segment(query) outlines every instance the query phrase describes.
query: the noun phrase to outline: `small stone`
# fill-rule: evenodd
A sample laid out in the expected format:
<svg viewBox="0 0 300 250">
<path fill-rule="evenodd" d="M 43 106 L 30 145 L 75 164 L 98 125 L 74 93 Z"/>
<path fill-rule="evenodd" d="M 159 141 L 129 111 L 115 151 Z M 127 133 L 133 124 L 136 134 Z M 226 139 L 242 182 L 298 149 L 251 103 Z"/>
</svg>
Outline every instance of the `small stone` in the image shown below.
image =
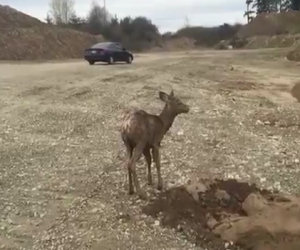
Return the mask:
<svg viewBox="0 0 300 250">
<path fill-rule="evenodd" d="M 160 226 L 160 221 L 159 220 L 155 220 L 154 225 L 156 226 Z"/>
<path fill-rule="evenodd" d="M 179 130 L 181 131 L 178 131 L 177 135 L 182 136 L 184 134 L 183 130 Z"/>
<path fill-rule="evenodd" d="M 215 192 L 215 196 L 218 200 L 222 200 L 229 201 L 231 197 L 230 196 L 225 190 L 218 190 Z"/>
<path fill-rule="evenodd" d="M 256 121 L 256 125 L 263 125 L 264 123 L 262 121 L 258 120 Z"/>
<path fill-rule="evenodd" d="M 274 184 L 274 188 L 278 190 L 282 189 L 281 188 L 281 183 L 279 182 L 275 182 Z"/>
<path fill-rule="evenodd" d="M 182 226 L 180 224 L 177 226 L 177 230 L 180 232 L 184 231 L 183 230 Z"/>
<path fill-rule="evenodd" d="M 12 220 L 9 218 L 8 217 L 7 222 L 12 225 L 13 224 L 14 224 Z"/>
<path fill-rule="evenodd" d="M 265 182 L 266 182 L 266 178 L 265 177 L 261 177 L 260 180 L 262 183 Z"/>
<path fill-rule="evenodd" d="M 215 228 L 215 227 L 218 223 L 214 217 L 209 215 L 208 217 L 207 224 L 207 225 L 211 230 Z"/>
<path fill-rule="evenodd" d="M 224 246 L 225 246 L 226 250 L 230 245 L 230 243 L 226 242 Z"/>
<path fill-rule="evenodd" d="M 298 164 L 299 164 L 300 160 L 299 159 L 295 159 L 295 163 Z"/>
<path fill-rule="evenodd" d="M 252 194 L 249 195 L 242 204 L 242 207 L 246 214 L 250 216 L 253 215 L 257 214 L 257 213 L 262 211 L 266 208 L 267 204 L 266 200 L 260 195 L 252 193 Z"/>
<path fill-rule="evenodd" d="M 99 212 L 99 209 L 97 208 L 95 208 L 91 210 L 91 213 L 95 213 Z"/>
</svg>

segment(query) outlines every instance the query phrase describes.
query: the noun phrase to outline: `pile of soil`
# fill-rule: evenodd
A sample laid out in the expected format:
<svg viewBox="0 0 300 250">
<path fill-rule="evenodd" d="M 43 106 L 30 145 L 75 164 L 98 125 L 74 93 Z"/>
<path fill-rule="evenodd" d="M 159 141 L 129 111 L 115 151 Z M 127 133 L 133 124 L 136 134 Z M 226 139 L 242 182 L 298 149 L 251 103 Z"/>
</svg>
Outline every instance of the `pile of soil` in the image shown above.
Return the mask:
<svg viewBox="0 0 300 250">
<path fill-rule="evenodd" d="M 244 48 L 250 49 L 263 48 L 287 48 L 295 45 L 299 43 L 300 39 L 300 34 L 292 35 L 286 34 L 288 35 L 284 35 L 264 36 L 257 36 L 251 37 L 246 39 L 247 42 Z"/>
<path fill-rule="evenodd" d="M 290 12 L 276 13 L 266 13 L 258 15 L 253 21 L 246 25 L 241 28 L 238 33 L 238 36 L 244 38 L 258 36 L 273 36 L 283 34 L 295 34 L 300 33 L 300 25 L 299 27 L 300 19 L 300 11 L 288 11 Z"/>
<path fill-rule="evenodd" d="M 65 28 L 61 28 L 43 23 L 37 19 L 20 12 L 7 6 L 0 5 L 0 60 L 13 60 L 52 59 L 75 58 L 82 57 L 84 49 L 99 41 L 103 41 L 103 37 L 98 37 L 85 33 Z"/>
<path fill-rule="evenodd" d="M 292 96 L 297 99 L 298 102 L 300 102 L 300 83 L 296 83 L 293 87 L 291 91 Z M 299 58 L 300 60 L 300 57 Z"/>
<path fill-rule="evenodd" d="M 232 249 L 246 249 L 265 250 L 284 249 L 293 250 L 300 249 L 300 199 L 295 197 L 288 197 L 258 189 L 255 185 L 250 185 L 246 183 L 241 183 L 234 180 L 216 180 L 212 181 L 208 180 L 203 180 L 191 183 L 186 186 L 177 187 L 166 191 L 148 205 L 143 208 L 143 212 L 161 220 L 161 225 L 171 227 L 183 233 L 188 239 L 197 245 L 205 248 L 219 250 Z"/>
<path fill-rule="evenodd" d="M 177 37 L 173 38 L 170 38 L 163 40 L 159 47 L 155 47 L 152 49 L 151 50 L 152 52 L 167 51 L 187 50 L 195 49 L 197 47 L 196 44 L 196 40 L 186 37 Z"/>
<path fill-rule="evenodd" d="M 235 48 L 245 48 L 249 49 L 268 48 L 286 48 L 290 47 L 295 46 L 299 44 L 300 38 L 300 26 L 298 25 L 300 21 L 300 11 L 290 11 L 283 13 L 267 13 L 261 14 L 254 18 L 253 21 L 248 24 L 242 26 L 239 30 L 235 39 L 242 42 L 237 45 L 232 41 L 223 41 L 216 46 L 217 49 L 223 49 L 229 46 L 226 45 L 231 45 Z M 298 53 L 291 52 L 289 57 L 293 58 L 298 56 L 293 56 Z"/>
<path fill-rule="evenodd" d="M 292 61 L 300 61 L 300 42 L 299 45 L 294 48 L 288 53 L 287 58 Z"/>
</svg>

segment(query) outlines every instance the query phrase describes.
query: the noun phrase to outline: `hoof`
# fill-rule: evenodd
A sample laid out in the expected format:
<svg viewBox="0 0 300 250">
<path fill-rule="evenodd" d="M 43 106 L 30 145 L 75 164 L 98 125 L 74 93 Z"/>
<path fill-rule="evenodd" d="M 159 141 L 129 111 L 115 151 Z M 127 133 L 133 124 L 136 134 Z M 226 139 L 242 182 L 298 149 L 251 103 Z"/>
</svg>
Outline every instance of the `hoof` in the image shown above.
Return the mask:
<svg viewBox="0 0 300 250">
<path fill-rule="evenodd" d="M 134 191 L 133 190 L 129 190 L 128 194 L 131 195 L 135 194 L 134 193 Z"/>
</svg>

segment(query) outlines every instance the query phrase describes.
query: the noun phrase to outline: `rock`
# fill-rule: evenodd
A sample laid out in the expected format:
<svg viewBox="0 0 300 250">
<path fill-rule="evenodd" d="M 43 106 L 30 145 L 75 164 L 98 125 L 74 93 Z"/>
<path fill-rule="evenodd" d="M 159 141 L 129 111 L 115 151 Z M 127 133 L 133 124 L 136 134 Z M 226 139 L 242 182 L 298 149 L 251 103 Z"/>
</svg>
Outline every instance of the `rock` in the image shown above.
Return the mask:
<svg viewBox="0 0 300 250">
<path fill-rule="evenodd" d="M 299 159 L 295 159 L 294 163 L 295 162 L 297 164 L 299 164 L 300 160 Z"/>
<path fill-rule="evenodd" d="M 281 190 L 281 183 L 278 181 L 274 183 L 274 188 L 279 191 Z"/>
<path fill-rule="evenodd" d="M 156 226 L 160 226 L 160 221 L 159 220 L 155 220 L 154 225 Z"/>
<path fill-rule="evenodd" d="M 267 179 L 265 177 L 261 177 L 260 180 L 261 184 L 262 183 L 266 182 Z"/>
<path fill-rule="evenodd" d="M 215 227 L 218 223 L 216 219 L 212 216 L 210 215 L 208 215 L 207 218 L 207 225 L 211 230 L 215 228 Z"/>
<path fill-rule="evenodd" d="M 258 120 L 256 121 L 256 125 L 263 125 L 264 123 L 262 121 Z"/>
<path fill-rule="evenodd" d="M 97 208 L 93 208 L 91 211 L 91 213 L 98 213 L 99 211 L 99 209 Z"/>
<path fill-rule="evenodd" d="M 267 202 L 261 195 L 252 193 L 252 194 L 249 195 L 242 204 L 242 207 L 243 209 L 247 214 L 249 216 L 256 214 L 264 210 L 267 206 Z"/>
<path fill-rule="evenodd" d="M 178 136 L 182 136 L 184 134 L 183 130 L 179 130 L 177 134 Z"/>
<path fill-rule="evenodd" d="M 230 196 L 225 190 L 222 190 L 218 189 L 215 193 L 215 197 L 219 200 L 229 201 L 231 197 Z"/>
<path fill-rule="evenodd" d="M 13 219 L 8 218 L 7 221 L 9 224 L 13 225 L 15 223 L 11 220 Z"/>
<path fill-rule="evenodd" d="M 207 188 L 205 184 L 201 182 L 197 182 L 195 183 L 191 182 L 191 183 L 185 186 L 187 192 L 191 194 L 195 201 L 199 201 L 199 193 L 203 193 L 207 191 Z"/>
<path fill-rule="evenodd" d="M 180 232 L 184 231 L 183 230 L 182 226 L 180 224 L 177 226 L 177 230 Z"/>
</svg>

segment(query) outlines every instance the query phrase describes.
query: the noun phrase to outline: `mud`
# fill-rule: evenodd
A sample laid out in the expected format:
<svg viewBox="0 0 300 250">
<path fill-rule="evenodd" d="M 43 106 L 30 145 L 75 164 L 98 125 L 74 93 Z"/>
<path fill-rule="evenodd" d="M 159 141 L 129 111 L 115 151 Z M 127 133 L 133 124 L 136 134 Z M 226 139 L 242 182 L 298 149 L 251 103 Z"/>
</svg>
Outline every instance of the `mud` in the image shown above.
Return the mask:
<svg viewBox="0 0 300 250">
<path fill-rule="evenodd" d="M 251 185 L 231 179 L 226 181 L 220 180 L 215 180 L 208 184 L 202 181 L 170 189 L 160 195 L 156 200 L 144 207 L 143 212 L 160 220 L 163 226 L 170 227 L 179 232 L 185 235 L 187 239 L 204 248 L 220 250 L 227 249 L 250 249 L 257 250 L 278 249 L 283 249 L 293 250 L 300 249 L 300 217 L 298 212 L 300 208 L 300 204 L 298 198 L 294 197 L 289 197 L 257 188 L 255 185 Z M 206 189 L 198 189 L 206 185 Z M 193 192 L 198 192 L 198 198 Z"/>
<path fill-rule="evenodd" d="M 241 203 L 248 195 L 254 192 L 260 192 L 256 186 L 245 183 L 239 183 L 235 180 L 229 180 L 225 181 L 217 180 L 216 181 L 208 185 L 208 189 L 204 192 L 199 194 L 199 200 L 195 199 L 190 190 L 189 186 L 182 186 L 170 189 L 163 193 L 154 201 L 144 208 L 144 212 L 149 215 L 159 218 L 164 226 L 171 227 L 185 234 L 187 238 L 202 247 L 219 250 L 224 249 L 225 243 L 219 236 L 212 232 L 212 229 L 230 214 L 236 214 L 241 216 L 245 215 Z M 231 197 L 227 200 L 220 200 L 216 195 L 217 190 L 223 190 Z M 207 225 L 213 220 L 216 220 L 215 225 L 211 226 Z M 239 246 L 232 246 L 232 249 L 239 249 Z M 196 190 L 198 185 L 195 185 Z"/>
</svg>

